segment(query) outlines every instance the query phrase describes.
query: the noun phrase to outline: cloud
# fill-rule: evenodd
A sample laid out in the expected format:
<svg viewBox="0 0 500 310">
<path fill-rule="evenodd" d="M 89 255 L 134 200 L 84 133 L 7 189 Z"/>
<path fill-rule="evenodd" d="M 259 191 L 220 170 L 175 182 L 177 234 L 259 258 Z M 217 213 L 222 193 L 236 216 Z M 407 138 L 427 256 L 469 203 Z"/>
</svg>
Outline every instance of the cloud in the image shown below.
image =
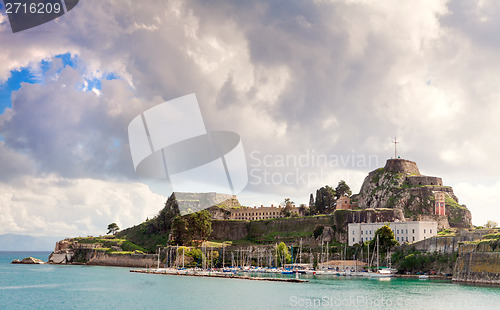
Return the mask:
<svg viewBox="0 0 500 310">
<path fill-rule="evenodd" d="M 121 229 L 132 226 L 156 215 L 167 197 L 152 193 L 147 186 L 141 183 L 104 181 L 92 179 L 71 179 L 59 177 L 55 175 L 49 175 L 43 178 L 25 178 L 14 183 L 1 183 L 0 206 L 2 210 L 0 217 L 0 233 L 18 233 L 34 235 L 67 236 L 105 234 L 107 225 L 112 222 L 116 222 Z"/>
<path fill-rule="evenodd" d="M 334 187 L 339 179 L 346 179 L 356 192 L 365 174 L 383 164 L 393 153 L 392 137 L 398 136 L 400 155 L 417 162 L 423 173 L 440 176 L 450 185 L 490 183 L 500 172 L 500 166 L 492 164 L 500 154 L 500 146 L 494 142 L 499 131 L 498 42 L 495 32 L 499 7 L 495 2 L 425 1 L 416 6 L 405 2 L 337 1 L 291 2 L 287 1 L 217 2 L 208 5 L 201 1 L 166 1 L 145 5 L 136 1 L 84 1 L 74 10 L 53 22 L 13 35 L 0 25 L 0 43 L 4 48 L 0 60 L 0 80 L 7 79 L 11 70 L 24 66 L 36 69 L 39 62 L 67 52 L 78 55 L 79 65 L 56 74 L 51 70 L 39 85 L 24 84 L 13 96 L 13 107 L 0 116 L 0 133 L 4 138 L 0 153 L 12 166 L 2 164 L 0 177 L 5 183 L 19 175 L 37 180 L 47 174 L 73 181 L 118 182 L 137 182 L 129 154 L 126 128 L 130 120 L 144 110 L 164 101 L 195 92 L 208 129 L 233 131 L 240 134 L 248 158 L 254 153 L 300 157 L 308 152 L 338 158 L 339 165 L 307 165 L 297 173 L 294 165 L 265 167 L 269 173 L 284 176 L 288 174 L 328 175 L 306 185 L 302 181 L 250 184 L 242 195 L 248 205 L 274 195 L 276 201 L 290 195 L 296 203 L 308 202 L 308 195 L 327 182 Z M 103 81 L 99 91 L 84 91 L 83 82 L 89 78 L 101 78 L 110 72 L 120 80 Z M 461 202 L 475 210 L 484 203 L 460 189 Z M 358 157 L 379 159 L 367 164 L 353 164 Z M 493 214 L 499 222 L 500 214 Z"/>
<path fill-rule="evenodd" d="M 488 220 L 493 220 L 498 222 L 498 218 L 497 211 L 499 207 L 500 195 L 500 183 L 498 183 L 482 185 L 484 184 L 459 183 L 454 186 L 454 190 L 460 199 L 460 204 L 466 204 L 472 215 L 472 220 L 475 225 L 485 225 Z M 469 204 L 468 202 L 474 202 L 473 204 Z"/>
<path fill-rule="evenodd" d="M 55 78 L 46 78 L 43 84 L 23 84 L 20 90 L 13 93 L 12 100 L 13 107 L 0 116 L 0 128 L 6 144 L 10 149 L 5 153 L 16 151 L 22 154 L 27 154 L 36 163 L 39 173 L 55 173 L 67 177 L 121 178 L 135 176 L 128 146 L 127 127 L 129 122 L 147 106 L 153 104 L 136 98 L 127 83 L 122 80 L 103 81 L 103 89 L 99 95 L 92 91 L 81 91 L 80 86 L 84 82 L 78 70 L 66 66 Z"/>
</svg>

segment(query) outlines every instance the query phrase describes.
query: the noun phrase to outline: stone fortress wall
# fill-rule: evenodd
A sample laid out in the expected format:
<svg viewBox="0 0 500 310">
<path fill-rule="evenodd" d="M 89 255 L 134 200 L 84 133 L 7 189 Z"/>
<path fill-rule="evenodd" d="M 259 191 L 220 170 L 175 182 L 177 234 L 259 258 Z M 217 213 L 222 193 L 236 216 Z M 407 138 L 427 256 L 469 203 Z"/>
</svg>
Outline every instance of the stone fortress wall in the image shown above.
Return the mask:
<svg viewBox="0 0 500 310">
<path fill-rule="evenodd" d="M 442 178 L 438 177 L 426 176 L 419 175 L 421 176 L 409 176 L 406 178 L 406 182 L 411 185 L 418 186 L 426 185 L 441 186 L 443 185 Z"/>
<path fill-rule="evenodd" d="M 388 172 L 403 173 L 413 175 L 420 175 L 420 173 L 416 163 L 412 161 L 404 159 L 398 159 L 400 158 L 396 159 L 388 159 L 384 168 L 384 170 Z"/>
</svg>

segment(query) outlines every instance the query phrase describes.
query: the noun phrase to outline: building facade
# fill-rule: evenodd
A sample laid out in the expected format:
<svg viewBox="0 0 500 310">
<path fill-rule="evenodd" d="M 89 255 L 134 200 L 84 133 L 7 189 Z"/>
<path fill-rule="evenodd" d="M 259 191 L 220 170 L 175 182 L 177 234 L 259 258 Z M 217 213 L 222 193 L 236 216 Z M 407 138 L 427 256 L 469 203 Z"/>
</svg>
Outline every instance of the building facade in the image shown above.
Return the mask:
<svg viewBox="0 0 500 310">
<path fill-rule="evenodd" d="M 356 205 L 351 203 L 350 197 L 346 196 L 341 196 L 343 197 L 338 198 L 336 202 L 336 209 L 339 210 L 345 210 L 352 209 L 357 206 Z"/>
<path fill-rule="evenodd" d="M 261 205 L 260 207 L 244 207 L 236 209 L 231 209 L 230 219 L 239 220 L 255 220 L 275 218 L 280 218 L 285 217 L 284 211 L 286 207 L 280 205 L 276 208 L 273 204 L 271 207 L 265 207 Z M 304 216 L 299 207 L 293 206 L 289 207 L 288 209 L 292 215 L 300 216 Z"/>
<path fill-rule="evenodd" d="M 410 221 L 408 222 L 359 223 L 348 223 L 348 242 L 349 246 L 371 240 L 374 238 L 376 230 L 385 225 L 388 225 L 392 230 L 395 236 L 396 241 L 400 244 L 417 242 L 437 235 L 437 222 Z"/>
</svg>

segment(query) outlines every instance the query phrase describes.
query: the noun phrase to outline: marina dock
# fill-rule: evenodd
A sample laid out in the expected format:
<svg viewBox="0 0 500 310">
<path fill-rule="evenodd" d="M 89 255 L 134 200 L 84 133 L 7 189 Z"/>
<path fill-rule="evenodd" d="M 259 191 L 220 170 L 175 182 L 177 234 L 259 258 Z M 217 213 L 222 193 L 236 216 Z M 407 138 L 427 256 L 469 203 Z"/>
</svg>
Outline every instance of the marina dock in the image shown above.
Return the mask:
<svg viewBox="0 0 500 310">
<path fill-rule="evenodd" d="M 211 277 L 218 278 L 239 279 L 265 281 L 283 282 L 298 283 L 308 282 L 308 280 L 299 279 L 295 278 L 285 278 L 263 277 L 254 277 L 239 275 L 232 273 L 228 273 L 213 271 L 205 271 L 183 270 L 161 269 L 133 269 L 129 272 L 152 274 L 171 275 L 188 276 Z"/>
</svg>

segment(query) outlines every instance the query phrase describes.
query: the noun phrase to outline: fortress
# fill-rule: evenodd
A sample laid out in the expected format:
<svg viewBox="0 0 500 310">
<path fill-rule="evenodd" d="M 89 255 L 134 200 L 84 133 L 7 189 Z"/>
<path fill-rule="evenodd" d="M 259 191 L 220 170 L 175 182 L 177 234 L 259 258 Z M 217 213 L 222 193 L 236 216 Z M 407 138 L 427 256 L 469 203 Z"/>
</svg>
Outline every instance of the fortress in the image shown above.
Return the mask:
<svg viewBox="0 0 500 310">
<path fill-rule="evenodd" d="M 466 228 L 471 227 L 471 214 L 465 205 L 460 205 L 458 199 L 450 186 L 444 186 L 440 177 L 422 175 L 414 161 L 398 158 L 388 159 L 384 167 L 370 172 L 363 182 L 359 194 L 353 195 L 352 199 L 360 209 L 376 209 L 383 208 L 398 209 L 402 211 L 406 221 L 438 221 L 439 229 L 451 227 Z"/>
<path fill-rule="evenodd" d="M 418 168 L 416 163 L 412 161 L 398 158 L 399 159 L 388 159 L 384 168 L 385 171 L 390 172 L 398 173 L 402 173 L 407 175 L 405 180 L 409 185 L 420 186 L 430 185 L 431 186 L 442 186 L 443 184 L 442 179 L 438 177 L 428 176 L 421 175 Z"/>
</svg>

